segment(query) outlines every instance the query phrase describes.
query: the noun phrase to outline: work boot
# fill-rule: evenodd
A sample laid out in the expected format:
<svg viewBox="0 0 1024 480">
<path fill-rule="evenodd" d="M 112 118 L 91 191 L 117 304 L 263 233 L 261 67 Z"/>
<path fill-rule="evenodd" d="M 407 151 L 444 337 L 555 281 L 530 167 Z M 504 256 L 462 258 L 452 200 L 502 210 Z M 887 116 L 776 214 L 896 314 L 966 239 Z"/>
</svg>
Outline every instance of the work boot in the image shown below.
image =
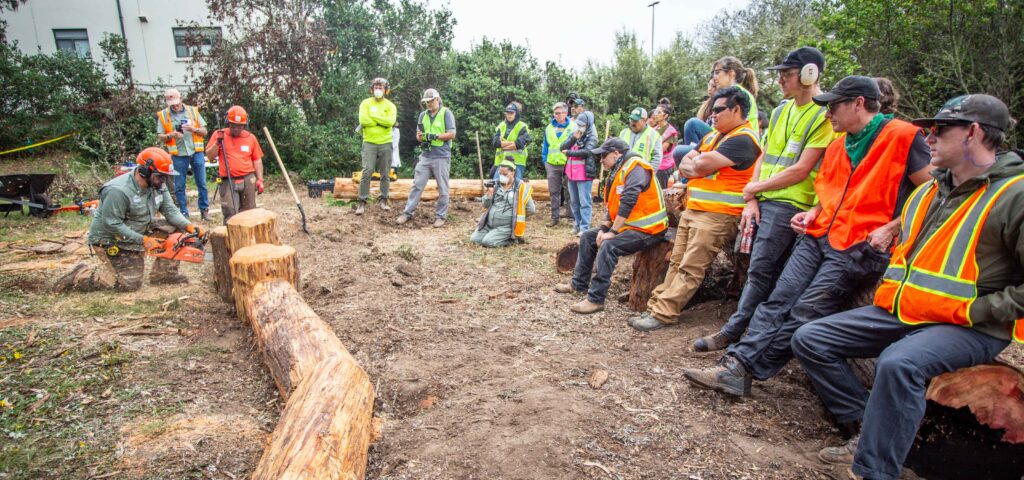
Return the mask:
<svg viewBox="0 0 1024 480">
<path fill-rule="evenodd" d="M 436 218 L 433 224 L 432 225 L 433 228 L 439 228 L 443 227 L 446 223 L 446 219 L 442 218 Z"/>
<path fill-rule="evenodd" d="M 569 234 L 576 235 L 580 232 L 578 226 L 574 225 L 571 229 Z"/>
<path fill-rule="evenodd" d="M 859 434 L 850 439 L 846 444 L 840 446 L 828 447 L 822 448 L 818 453 L 819 460 L 826 464 L 841 465 L 852 465 L 860 436 Z"/>
<path fill-rule="evenodd" d="M 358 202 L 355 212 L 356 215 L 363 215 L 365 211 L 365 202 Z"/>
<path fill-rule="evenodd" d="M 631 318 L 627 322 L 630 326 L 639 331 L 644 332 L 651 331 L 663 328 L 665 325 L 648 312 L 644 312 L 643 314 Z"/>
<path fill-rule="evenodd" d="M 605 309 L 603 304 L 597 304 L 590 302 L 587 298 L 581 301 L 571 306 L 570 305 L 570 310 L 576 313 L 583 314 L 591 314 L 599 312 Z"/>
<path fill-rule="evenodd" d="M 206 221 L 211 221 L 211 218 L 210 218 L 208 209 L 205 209 L 201 210 L 201 220 Z"/>
<path fill-rule="evenodd" d="M 395 222 L 397 225 L 402 225 L 408 222 L 409 219 L 411 218 L 410 215 L 404 213 L 397 217 L 397 218 Z"/>
<path fill-rule="evenodd" d="M 707 352 L 725 349 L 731 343 L 735 342 L 735 339 L 719 331 L 712 335 L 701 337 L 694 341 L 692 346 L 695 352 Z"/>
<path fill-rule="evenodd" d="M 189 284 L 189 281 L 187 276 L 180 274 L 168 274 L 170 275 L 150 276 L 150 284 L 153 285 Z"/>
<path fill-rule="evenodd" d="M 386 211 L 390 211 L 391 209 L 388 199 L 381 199 L 379 202 L 380 208 L 381 210 Z"/>
<path fill-rule="evenodd" d="M 553 288 L 556 293 L 568 294 L 573 293 L 579 293 L 573 288 L 571 283 L 560 283 Z"/>
<path fill-rule="evenodd" d="M 558 225 L 559 223 L 559 219 L 552 219 L 551 221 L 544 225 L 548 228 L 552 228 Z"/>
<path fill-rule="evenodd" d="M 750 396 L 752 379 L 741 362 L 732 356 L 726 355 L 715 367 L 707 369 L 684 369 L 683 373 L 685 378 L 699 387 L 710 389 L 736 396 L 746 397 Z"/>
</svg>

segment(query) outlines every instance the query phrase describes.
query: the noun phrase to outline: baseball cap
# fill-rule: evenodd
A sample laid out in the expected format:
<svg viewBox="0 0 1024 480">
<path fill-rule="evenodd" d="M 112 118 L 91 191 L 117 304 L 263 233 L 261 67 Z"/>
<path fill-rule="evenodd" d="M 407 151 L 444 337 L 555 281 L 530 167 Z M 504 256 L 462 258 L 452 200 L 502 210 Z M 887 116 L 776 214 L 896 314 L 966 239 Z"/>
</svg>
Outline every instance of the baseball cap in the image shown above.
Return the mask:
<svg viewBox="0 0 1024 480">
<path fill-rule="evenodd" d="M 1004 131 L 1011 126 L 1011 118 L 1007 106 L 998 98 L 984 94 L 971 94 L 956 97 L 946 102 L 934 117 L 914 119 L 911 123 L 917 127 L 927 128 L 937 123 L 977 123 Z"/>
<path fill-rule="evenodd" d="M 802 47 L 790 52 L 789 52 L 781 63 L 777 65 L 768 68 L 768 70 L 782 70 L 794 68 L 801 68 L 806 65 L 813 64 L 817 66 L 819 71 L 823 71 L 825 66 L 825 58 L 821 51 L 813 47 Z"/>
<path fill-rule="evenodd" d="M 436 89 L 431 88 L 424 90 L 423 97 L 420 102 L 425 103 L 429 101 L 440 97 L 439 93 Z"/>
<path fill-rule="evenodd" d="M 599 147 L 591 151 L 592 154 L 597 155 L 603 155 L 612 151 L 624 152 L 628 150 L 628 145 L 623 140 L 616 137 L 610 137 Z"/>
<path fill-rule="evenodd" d="M 860 97 L 877 100 L 880 98 L 881 94 L 875 80 L 869 76 L 846 76 L 841 80 L 829 91 L 813 97 L 813 101 L 817 104 L 823 106 L 838 100 Z"/>
<path fill-rule="evenodd" d="M 644 108 L 640 107 L 635 107 L 637 108 L 633 109 L 629 117 L 630 121 L 637 121 L 648 117 L 648 113 Z"/>
<path fill-rule="evenodd" d="M 509 168 L 514 170 L 517 168 L 514 162 L 515 161 L 508 159 L 512 157 L 508 157 L 499 164 L 500 167 L 504 167 Z"/>
<path fill-rule="evenodd" d="M 505 111 L 507 113 L 518 113 L 518 109 L 517 106 L 513 103 L 511 103 L 506 106 Z"/>
</svg>

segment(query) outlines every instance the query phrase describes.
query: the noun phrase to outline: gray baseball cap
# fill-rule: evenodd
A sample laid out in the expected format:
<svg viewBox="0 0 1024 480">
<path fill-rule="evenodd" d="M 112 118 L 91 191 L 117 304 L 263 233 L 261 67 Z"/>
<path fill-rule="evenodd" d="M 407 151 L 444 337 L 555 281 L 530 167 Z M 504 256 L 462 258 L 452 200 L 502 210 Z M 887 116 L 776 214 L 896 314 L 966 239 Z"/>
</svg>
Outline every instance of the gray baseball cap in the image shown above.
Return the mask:
<svg viewBox="0 0 1024 480">
<path fill-rule="evenodd" d="M 420 102 L 425 103 L 429 101 L 440 97 L 439 93 L 436 89 L 431 88 L 424 90 L 423 97 Z"/>
<path fill-rule="evenodd" d="M 914 119 L 911 123 L 919 127 L 928 128 L 937 123 L 960 123 L 967 124 L 976 122 L 1005 132 L 1010 127 L 1012 121 L 1007 106 L 999 99 L 993 96 L 984 94 L 971 94 L 956 97 L 946 102 L 934 117 Z"/>
</svg>

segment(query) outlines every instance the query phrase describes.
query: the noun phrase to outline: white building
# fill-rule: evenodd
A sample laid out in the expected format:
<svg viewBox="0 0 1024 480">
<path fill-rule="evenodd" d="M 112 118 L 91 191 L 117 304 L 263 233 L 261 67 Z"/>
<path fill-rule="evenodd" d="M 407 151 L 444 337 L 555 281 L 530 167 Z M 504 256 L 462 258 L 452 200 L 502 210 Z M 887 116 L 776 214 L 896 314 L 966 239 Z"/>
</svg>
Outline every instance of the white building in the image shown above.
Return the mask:
<svg viewBox="0 0 1024 480">
<path fill-rule="evenodd" d="M 185 89 L 192 48 L 206 48 L 224 34 L 224 25 L 211 22 L 205 0 L 29 0 L 13 11 L 3 11 L 2 16 L 8 23 L 6 35 L 8 42 L 15 42 L 21 51 L 28 54 L 50 54 L 60 50 L 70 51 L 102 61 L 102 54 L 99 44 L 106 33 L 124 35 L 132 65 L 132 78 L 143 87 L 157 90 L 170 85 Z M 190 34 L 196 39 L 203 39 L 204 47 L 189 47 L 185 40 Z M 113 74 L 112 68 L 107 64 L 108 74 Z"/>
</svg>

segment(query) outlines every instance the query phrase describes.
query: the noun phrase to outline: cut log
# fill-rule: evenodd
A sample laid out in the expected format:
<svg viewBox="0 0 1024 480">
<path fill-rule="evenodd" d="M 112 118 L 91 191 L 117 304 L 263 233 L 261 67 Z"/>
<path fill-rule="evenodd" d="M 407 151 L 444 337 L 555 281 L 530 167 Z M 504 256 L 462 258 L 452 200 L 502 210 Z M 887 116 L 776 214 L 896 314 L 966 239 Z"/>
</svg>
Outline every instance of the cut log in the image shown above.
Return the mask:
<svg viewBox="0 0 1024 480">
<path fill-rule="evenodd" d="M 284 245 L 257 244 L 245 247 L 235 251 L 230 260 L 230 264 L 236 310 L 240 318 L 244 321 L 248 320 L 248 305 L 252 298 L 252 291 L 256 284 L 263 281 L 276 280 L 283 280 L 297 287 L 299 276 L 298 262 L 294 248 Z M 253 324 L 254 329 L 259 336 L 258 324 Z"/>
<path fill-rule="evenodd" d="M 277 233 L 277 214 L 265 209 L 257 208 L 238 213 L 230 218 L 227 223 L 228 247 L 231 252 L 236 252 L 242 248 L 256 244 L 263 244 L 282 245 Z"/>
<path fill-rule="evenodd" d="M 926 398 L 948 407 L 955 408 L 968 407 L 981 424 L 1004 431 L 1003 441 L 1015 444 L 1024 444 L 1024 373 L 1005 364 L 986 364 L 959 370 L 941 375 L 932 379 L 927 392 Z"/>
<path fill-rule="evenodd" d="M 227 244 L 227 226 L 219 226 L 210 231 L 210 243 L 213 256 L 214 282 L 217 293 L 224 301 L 233 304 L 231 271 L 230 268 L 230 263 L 231 252 Z"/>
<path fill-rule="evenodd" d="M 566 245 L 559 250 L 556 255 L 555 261 L 558 272 L 564 274 L 572 274 L 574 270 L 578 257 L 579 249 L 579 241 L 575 241 Z"/>
<path fill-rule="evenodd" d="M 479 179 L 449 179 L 449 197 L 455 199 L 470 199 L 482 196 Z M 350 178 L 335 178 L 334 198 L 340 200 L 357 200 L 359 185 Z M 406 200 L 413 185 L 413 179 L 401 179 L 390 183 L 389 192 L 389 197 L 391 201 Z M 533 189 L 533 200 L 538 201 L 546 201 L 550 199 L 546 180 L 535 179 L 529 182 Z M 436 182 L 429 181 L 423 191 L 421 200 L 431 201 L 438 198 Z M 377 198 L 380 194 L 378 181 L 371 182 L 370 197 Z M 596 181 L 592 191 L 593 196 L 597 194 Z"/>
<path fill-rule="evenodd" d="M 646 310 L 650 296 L 654 288 L 663 282 L 669 266 L 669 257 L 673 248 L 673 242 L 664 241 L 653 247 L 637 253 L 633 256 L 632 271 L 629 287 L 628 298 L 626 304 L 632 311 L 642 312 Z"/>
</svg>

